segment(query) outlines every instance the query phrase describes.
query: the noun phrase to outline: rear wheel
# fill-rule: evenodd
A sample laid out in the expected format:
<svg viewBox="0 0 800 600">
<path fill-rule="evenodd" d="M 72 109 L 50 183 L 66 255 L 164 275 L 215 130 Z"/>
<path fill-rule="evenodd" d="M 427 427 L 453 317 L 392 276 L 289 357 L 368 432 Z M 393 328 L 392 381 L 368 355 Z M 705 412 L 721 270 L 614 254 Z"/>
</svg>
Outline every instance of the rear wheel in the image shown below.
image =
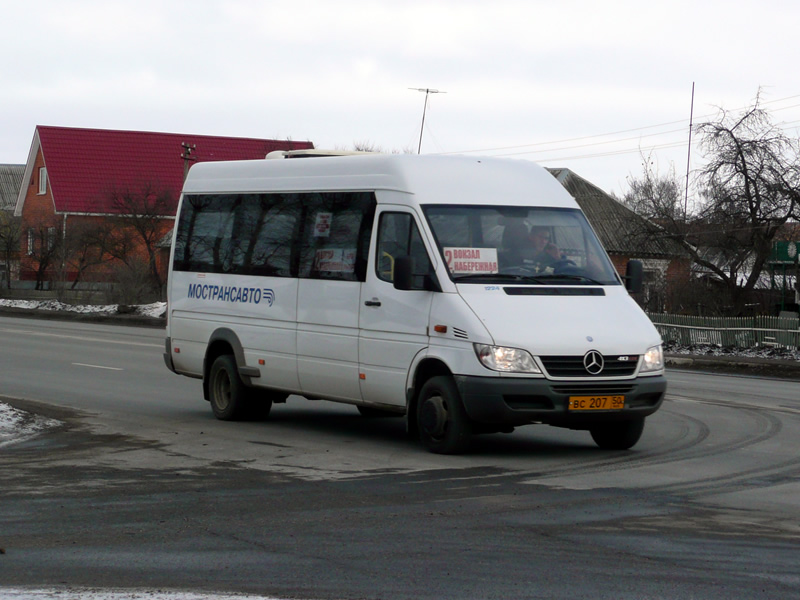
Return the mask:
<svg viewBox="0 0 800 600">
<path fill-rule="evenodd" d="M 603 449 L 616 450 L 627 450 L 634 446 L 639 440 L 643 432 L 645 420 L 644 418 L 607 423 L 591 428 L 590 433 L 593 439 L 598 446 Z"/>
<path fill-rule="evenodd" d="M 428 380 L 421 389 L 417 408 L 417 421 L 420 439 L 425 447 L 432 452 L 442 454 L 455 454 L 462 453 L 468 448 L 472 431 L 471 423 L 467 415 L 454 381 L 450 376 L 437 376 Z"/>
<path fill-rule="evenodd" d="M 209 398 L 214 415 L 221 420 L 240 420 L 254 418 L 266 418 L 271 408 L 272 400 L 265 394 L 260 397 L 255 390 L 246 386 L 240 378 L 234 356 L 225 354 L 218 357 L 214 360 L 209 375 Z"/>
</svg>

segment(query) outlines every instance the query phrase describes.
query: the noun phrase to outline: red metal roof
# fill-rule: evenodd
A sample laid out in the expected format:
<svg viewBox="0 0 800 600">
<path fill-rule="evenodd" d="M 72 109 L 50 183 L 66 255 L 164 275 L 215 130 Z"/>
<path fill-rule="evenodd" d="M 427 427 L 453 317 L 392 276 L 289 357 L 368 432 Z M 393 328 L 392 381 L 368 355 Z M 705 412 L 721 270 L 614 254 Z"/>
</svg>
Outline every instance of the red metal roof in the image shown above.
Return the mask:
<svg viewBox="0 0 800 600">
<path fill-rule="evenodd" d="M 135 191 L 147 185 L 171 191 L 176 204 L 182 187 L 184 171 L 183 143 L 197 146 L 192 151 L 193 164 L 197 162 L 258 159 L 275 150 L 314 149 L 313 143 L 263 139 L 222 137 L 202 135 L 37 126 L 38 135 L 57 212 L 113 214 L 117 212 L 111 201 L 111 191 Z M 176 206 L 172 206 L 170 214 L 175 215 Z"/>
</svg>

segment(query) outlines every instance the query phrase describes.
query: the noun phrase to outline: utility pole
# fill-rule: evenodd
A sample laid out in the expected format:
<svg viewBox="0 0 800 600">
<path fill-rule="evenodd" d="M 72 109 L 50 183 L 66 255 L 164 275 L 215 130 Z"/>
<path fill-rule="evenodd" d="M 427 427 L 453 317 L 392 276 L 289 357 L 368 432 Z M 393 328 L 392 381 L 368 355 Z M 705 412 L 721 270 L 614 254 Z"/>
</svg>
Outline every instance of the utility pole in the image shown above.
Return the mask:
<svg viewBox="0 0 800 600">
<path fill-rule="evenodd" d="M 689 177 L 691 150 L 691 146 L 693 122 L 693 108 L 695 88 L 695 81 L 692 85 L 692 90 L 690 112 L 689 135 L 689 143 L 687 155 L 687 164 L 685 188 L 684 211 L 684 228 L 686 227 L 688 206 L 688 197 Z M 686 232 L 684 229 L 684 235 Z"/>
<path fill-rule="evenodd" d="M 188 174 L 189 167 L 189 163 L 197 159 L 191 155 L 196 149 L 196 144 L 189 144 L 184 141 L 181 145 L 184 150 L 180 157 L 184 160 L 183 180 L 185 180 Z"/>
<path fill-rule="evenodd" d="M 434 89 L 428 88 L 408 88 L 408 89 L 421 92 L 425 92 L 425 99 L 420 132 L 418 150 L 418 154 L 422 153 L 421 152 L 421 147 L 424 125 L 427 106 L 428 100 L 428 95 L 436 93 L 447 93 L 442 91 Z"/>
</svg>

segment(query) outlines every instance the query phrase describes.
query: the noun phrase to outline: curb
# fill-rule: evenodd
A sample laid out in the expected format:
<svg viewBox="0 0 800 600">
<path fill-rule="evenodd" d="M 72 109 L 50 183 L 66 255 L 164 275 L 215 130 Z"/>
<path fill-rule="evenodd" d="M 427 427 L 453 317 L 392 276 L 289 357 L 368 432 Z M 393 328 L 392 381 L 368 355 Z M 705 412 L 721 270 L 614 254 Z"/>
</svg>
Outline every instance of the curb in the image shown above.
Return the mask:
<svg viewBox="0 0 800 600">
<path fill-rule="evenodd" d="M 113 313 L 114 314 L 83 313 L 68 311 L 63 311 L 17 308 L 11 307 L 0 307 L 0 315 L 46 320 L 54 320 L 93 323 L 106 323 L 131 326 L 159 328 L 166 328 L 166 319 L 162 317 L 152 317 L 140 315 Z"/>
<path fill-rule="evenodd" d="M 678 370 L 688 370 L 712 372 L 745 376 L 759 376 L 776 378 L 800 380 L 800 361 L 762 358 L 753 358 L 729 356 L 675 355 L 666 355 L 665 360 L 666 367 Z"/>
</svg>

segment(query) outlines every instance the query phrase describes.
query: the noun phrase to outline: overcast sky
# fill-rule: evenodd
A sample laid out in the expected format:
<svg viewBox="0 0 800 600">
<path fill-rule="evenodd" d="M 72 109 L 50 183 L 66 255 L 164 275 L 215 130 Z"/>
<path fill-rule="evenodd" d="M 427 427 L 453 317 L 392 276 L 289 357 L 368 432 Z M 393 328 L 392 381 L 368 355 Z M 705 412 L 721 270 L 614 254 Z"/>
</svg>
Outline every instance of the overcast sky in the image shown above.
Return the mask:
<svg viewBox="0 0 800 600">
<path fill-rule="evenodd" d="M 627 177 L 641 174 L 641 150 L 655 157 L 662 172 L 673 163 L 679 176 L 685 178 L 693 81 L 695 123 L 715 117 L 718 106 L 734 111 L 750 104 L 759 90 L 775 121 L 794 137 L 800 136 L 800 41 L 800 3 L 795 0 L 685 1 L 471 0 L 297 0 L 140 0 L 130 1 L 0 0 L 3 27 L 0 36 L 0 163 L 25 163 L 36 124 L 47 125 L 309 140 L 319 148 L 350 148 L 356 143 L 367 143 L 388 151 L 417 151 L 425 94 L 407 88 L 433 88 L 447 93 L 430 94 L 421 153 L 467 153 L 510 156 L 573 170 L 608 191 L 624 194 Z M 700 147 L 693 143 L 692 168 L 701 165 Z"/>
</svg>

